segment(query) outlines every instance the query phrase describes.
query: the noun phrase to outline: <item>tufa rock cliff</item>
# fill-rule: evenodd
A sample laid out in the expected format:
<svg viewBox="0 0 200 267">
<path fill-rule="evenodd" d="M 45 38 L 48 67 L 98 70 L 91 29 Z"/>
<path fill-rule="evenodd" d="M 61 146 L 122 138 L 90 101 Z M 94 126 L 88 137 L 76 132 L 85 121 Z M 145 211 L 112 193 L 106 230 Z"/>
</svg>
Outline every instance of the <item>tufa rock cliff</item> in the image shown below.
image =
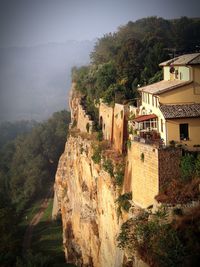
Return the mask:
<svg viewBox="0 0 200 267">
<path fill-rule="evenodd" d="M 116 238 L 120 229 L 116 212 L 116 205 L 115 201 L 117 197 L 116 189 L 112 182 L 109 174 L 103 170 L 91 159 L 93 150 L 91 140 L 83 139 L 79 134 L 76 137 L 70 136 L 66 143 L 65 150 L 60 159 L 56 176 L 55 185 L 55 196 L 54 201 L 53 216 L 56 216 L 60 210 L 63 224 L 63 237 L 64 249 L 67 262 L 71 262 L 78 266 L 112 267 L 118 267 L 122 266 L 123 257 L 123 253 L 117 246 Z"/>
<path fill-rule="evenodd" d="M 144 250 L 148 239 L 142 243 L 140 234 L 138 243 L 132 242 L 137 240 L 137 234 L 133 230 L 132 224 L 127 228 L 129 220 L 137 222 L 143 213 L 149 216 L 146 222 L 146 226 L 160 211 L 164 207 L 168 219 L 171 223 L 176 215 L 171 215 L 170 209 L 175 210 L 174 202 L 162 206 L 162 202 L 157 202 L 154 197 L 162 193 L 162 189 L 166 184 L 170 184 L 174 179 L 178 180 L 180 176 L 180 168 L 181 152 L 180 148 L 162 146 L 141 142 L 133 137 L 131 131 L 127 140 L 127 123 L 130 111 L 127 106 L 115 104 L 114 109 L 101 103 L 99 109 L 99 119 L 104 139 L 98 137 L 99 132 L 93 133 L 92 129 L 93 123 L 84 106 L 81 97 L 74 89 L 73 83 L 70 101 L 71 115 L 70 134 L 66 143 L 64 152 L 60 158 L 55 180 L 54 192 L 53 218 L 61 214 L 63 226 L 63 242 L 66 261 L 81 267 L 144 267 L 153 266 L 152 262 L 157 263 L 157 258 L 152 258 L 152 254 L 149 250 Z M 128 148 L 126 152 L 124 148 L 126 142 Z M 200 190 L 196 187 L 197 196 Z M 186 213 L 183 206 L 180 208 Z M 143 250 L 147 252 L 142 254 Z"/>
</svg>

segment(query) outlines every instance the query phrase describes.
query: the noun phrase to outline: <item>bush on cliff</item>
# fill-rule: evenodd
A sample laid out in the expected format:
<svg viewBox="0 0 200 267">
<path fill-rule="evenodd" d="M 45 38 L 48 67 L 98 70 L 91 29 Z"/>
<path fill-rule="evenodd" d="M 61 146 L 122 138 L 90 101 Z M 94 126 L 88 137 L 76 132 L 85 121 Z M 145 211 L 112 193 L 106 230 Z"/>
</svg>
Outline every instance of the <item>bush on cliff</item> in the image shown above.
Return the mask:
<svg viewBox="0 0 200 267">
<path fill-rule="evenodd" d="M 182 203 L 186 203 L 197 200 L 199 199 L 199 195 L 200 175 L 200 154 L 198 153 L 191 154 L 187 152 L 187 154 L 182 157 L 180 166 L 181 168 L 181 175 L 178 179 L 174 179 L 172 178 L 169 182 L 164 185 L 161 191 L 155 198 L 158 202 L 165 203 L 173 204 Z"/>
<path fill-rule="evenodd" d="M 132 199 L 132 192 L 128 192 L 130 193 L 126 193 L 122 195 L 121 195 L 117 198 L 115 202 L 118 204 L 117 210 L 117 214 L 118 218 L 119 220 L 119 218 L 122 214 L 122 209 L 124 212 L 128 212 L 131 207 L 130 199 L 131 201 Z"/>
<path fill-rule="evenodd" d="M 114 168 L 112 160 L 108 159 L 104 159 L 103 165 L 103 169 L 108 173 L 110 173 L 108 174 L 112 177 L 114 177 Z"/>
<path fill-rule="evenodd" d="M 123 185 L 125 170 L 125 164 L 123 163 L 119 164 L 117 164 L 115 174 L 114 172 L 115 180 L 115 181 L 118 186 L 122 186 Z"/>
<path fill-rule="evenodd" d="M 102 148 L 101 149 L 100 145 L 97 145 L 93 147 L 93 151 L 92 160 L 93 160 L 95 164 L 99 164 L 101 160 L 101 156 Z"/>
<path fill-rule="evenodd" d="M 118 238 L 119 246 L 120 248 L 125 249 L 133 256 L 136 250 L 140 256 L 145 261 L 152 266 L 176 266 L 179 262 L 183 255 L 183 249 L 175 231 L 167 224 L 161 224 L 157 221 L 148 221 L 148 214 L 142 214 L 134 219 L 130 219 L 122 225 L 120 234 Z"/>
<path fill-rule="evenodd" d="M 199 259 L 200 241 L 198 237 L 200 230 L 198 226 L 200 217 L 199 206 L 192 209 L 185 215 L 181 213 L 181 217 L 176 217 L 170 223 L 165 209 L 158 210 L 155 214 L 145 211 L 141 211 L 137 216 L 126 221 L 121 227 L 121 231 L 118 237 L 118 246 L 122 249 L 126 250 L 129 256 L 133 258 L 136 251 L 141 258 L 151 266 L 158 267 L 180 266 L 185 267 L 198 266 Z"/>
</svg>

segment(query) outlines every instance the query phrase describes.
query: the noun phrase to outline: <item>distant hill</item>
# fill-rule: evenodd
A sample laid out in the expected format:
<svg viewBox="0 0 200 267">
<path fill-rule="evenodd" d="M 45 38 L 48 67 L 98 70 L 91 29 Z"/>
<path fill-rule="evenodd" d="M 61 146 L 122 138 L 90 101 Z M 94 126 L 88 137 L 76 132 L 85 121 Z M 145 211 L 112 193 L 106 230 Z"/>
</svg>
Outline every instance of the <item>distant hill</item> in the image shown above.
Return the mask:
<svg viewBox="0 0 200 267">
<path fill-rule="evenodd" d="M 29 47 L 18 47 L 0 48 L 0 122 L 5 121 L 11 121 L 24 119 L 29 120 L 33 119 L 39 121 L 47 118 L 54 112 L 64 108 L 68 105 L 67 96 L 70 87 L 71 79 L 71 69 L 74 65 L 79 66 L 89 63 L 89 55 L 92 50 L 94 45 L 94 41 L 70 41 L 61 44 L 57 43 L 52 43 Z"/>
</svg>

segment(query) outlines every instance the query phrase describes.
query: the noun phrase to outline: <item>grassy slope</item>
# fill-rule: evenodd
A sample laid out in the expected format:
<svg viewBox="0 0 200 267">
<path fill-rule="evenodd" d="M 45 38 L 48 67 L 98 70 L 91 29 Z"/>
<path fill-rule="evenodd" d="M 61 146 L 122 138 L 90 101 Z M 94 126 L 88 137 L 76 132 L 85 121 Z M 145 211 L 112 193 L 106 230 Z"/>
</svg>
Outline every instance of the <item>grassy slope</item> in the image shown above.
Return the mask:
<svg viewBox="0 0 200 267">
<path fill-rule="evenodd" d="M 53 263 L 52 267 L 74 267 L 74 265 L 66 264 L 63 250 L 62 241 L 62 224 L 61 220 L 53 221 L 51 219 L 52 210 L 53 202 L 52 198 L 49 203 L 48 207 L 45 211 L 41 220 L 34 228 L 33 233 L 31 244 L 31 250 L 33 254 L 40 253 L 45 256 L 48 256 L 53 259 Z M 22 216 L 22 220 L 20 224 L 21 228 L 20 235 L 23 236 L 28 225 L 32 219 L 40 209 L 40 206 L 43 200 L 40 198 L 34 202 L 32 206 L 27 209 Z"/>
<path fill-rule="evenodd" d="M 52 198 L 40 222 L 34 229 L 32 239 L 32 250 L 35 252 L 39 252 L 45 255 L 46 255 L 50 256 L 53 260 L 53 266 L 55 267 L 59 267 L 66 266 L 71 267 L 74 265 L 67 264 L 65 263 L 65 259 L 62 244 L 62 225 L 61 220 L 53 221 L 51 220 L 51 216 L 53 203 L 53 199 Z"/>
</svg>

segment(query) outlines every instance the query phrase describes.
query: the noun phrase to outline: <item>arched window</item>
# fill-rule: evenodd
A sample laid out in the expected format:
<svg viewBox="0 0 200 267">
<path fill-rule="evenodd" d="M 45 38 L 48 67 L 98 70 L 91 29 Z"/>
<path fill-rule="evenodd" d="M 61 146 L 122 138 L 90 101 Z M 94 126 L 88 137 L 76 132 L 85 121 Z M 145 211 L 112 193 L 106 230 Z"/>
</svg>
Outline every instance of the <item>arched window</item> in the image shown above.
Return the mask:
<svg viewBox="0 0 200 267">
<path fill-rule="evenodd" d="M 102 130 L 103 123 L 103 119 L 101 115 L 100 118 L 100 122 L 99 120 L 100 130 Z"/>
</svg>

